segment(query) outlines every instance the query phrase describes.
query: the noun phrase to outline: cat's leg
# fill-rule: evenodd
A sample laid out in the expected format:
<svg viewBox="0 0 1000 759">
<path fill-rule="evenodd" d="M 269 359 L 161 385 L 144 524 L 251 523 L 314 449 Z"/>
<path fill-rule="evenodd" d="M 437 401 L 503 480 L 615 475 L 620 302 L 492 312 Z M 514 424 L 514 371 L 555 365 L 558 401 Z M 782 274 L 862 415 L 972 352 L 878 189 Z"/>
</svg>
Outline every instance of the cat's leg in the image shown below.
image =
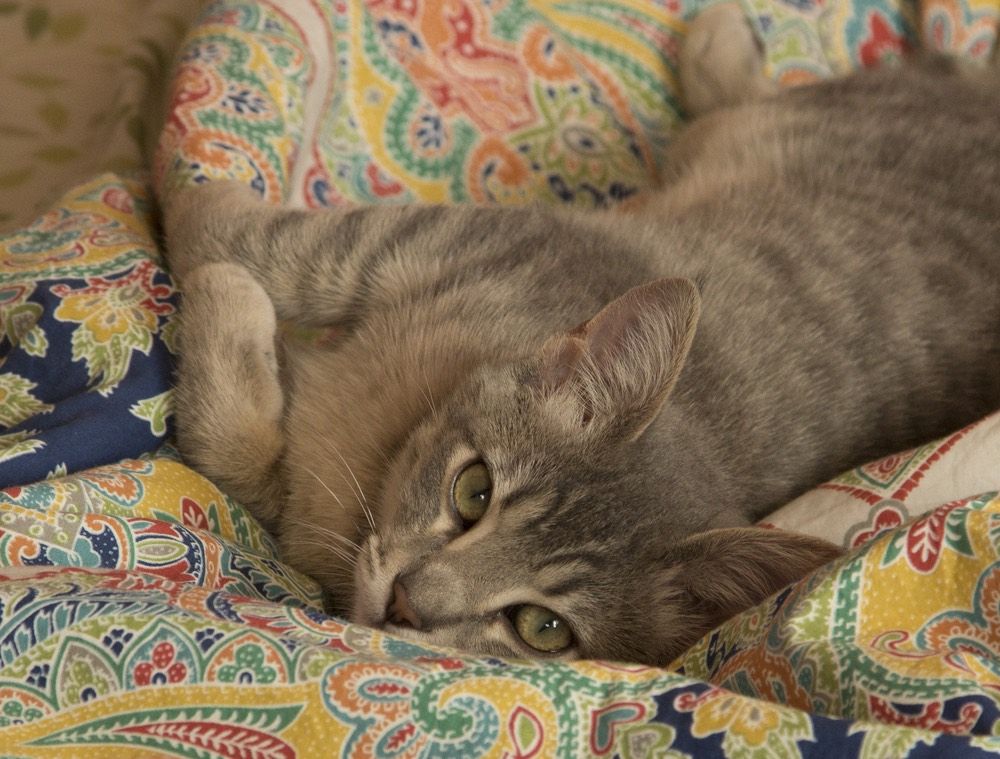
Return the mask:
<svg viewBox="0 0 1000 759">
<path fill-rule="evenodd" d="M 182 191 L 165 200 L 166 258 L 171 272 L 183 282 L 191 268 L 210 262 L 232 262 L 247 268 L 267 292 L 280 319 L 308 325 L 324 326 L 357 318 L 361 309 L 381 307 L 380 297 L 393 288 L 418 288 L 419 278 L 399 279 L 397 265 L 402 248 L 423 252 L 422 260 L 453 261 L 452 248 L 457 244 L 472 246 L 456 233 L 464 228 L 490 229 L 492 217 L 521 217 L 532 213 L 525 209 L 419 205 L 397 206 L 366 206 L 348 209 L 308 210 L 278 206 L 265 202 L 248 186 L 233 181 L 216 181 Z"/>
<path fill-rule="evenodd" d="M 247 507 L 266 525 L 272 524 L 284 497 L 278 470 L 283 449 L 282 420 L 283 399 L 275 351 L 276 320 L 273 307 L 266 293 L 245 269 L 227 262 L 203 265 L 188 272 L 183 281 L 183 299 L 178 336 L 180 351 L 174 394 L 179 446 L 187 461 Z"/>
<path fill-rule="evenodd" d="M 728 2 L 711 6 L 702 12 L 693 20 L 683 44 L 680 57 L 680 76 L 684 100 L 690 113 L 697 116 L 718 108 L 735 105 L 777 92 L 777 85 L 764 73 L 765 51 L 739 4 Z"/>
</svg>

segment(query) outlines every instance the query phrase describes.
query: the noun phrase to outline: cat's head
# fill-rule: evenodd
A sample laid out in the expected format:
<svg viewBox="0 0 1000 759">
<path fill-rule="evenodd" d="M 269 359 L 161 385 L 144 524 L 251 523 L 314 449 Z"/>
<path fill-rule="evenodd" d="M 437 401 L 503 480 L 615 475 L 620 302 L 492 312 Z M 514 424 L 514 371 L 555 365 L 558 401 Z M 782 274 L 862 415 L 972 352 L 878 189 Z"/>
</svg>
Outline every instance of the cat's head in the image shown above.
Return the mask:
<svg viewBox="0 0 1000 759">
<path fill-rule="evenodd" d="M 693 339 L 700 304 L 696 287 L 685 279 L 663 279 L 629 291 L 574 330 L 551 337 L 533 358 L 510 366 L 484 368 L 414 431 L 393 462 L 380 494 L 377 530 L 362 547 L 356 570 L 353 619 L 417 639 L 494 655 L 606 658 L 665 664 L 708 629 L 835 556 L 838 550 L 823 541 L 773 530 L 745 527 L 709 529 L 719 504 L 699 502 L 698 483 L 664 456 L 664 445 L 649 445 L 650 424 L 662 414 Z M 680 444 L 672 449 L 681 458 L 685 430 L 666 430 Z"/>
</svg>

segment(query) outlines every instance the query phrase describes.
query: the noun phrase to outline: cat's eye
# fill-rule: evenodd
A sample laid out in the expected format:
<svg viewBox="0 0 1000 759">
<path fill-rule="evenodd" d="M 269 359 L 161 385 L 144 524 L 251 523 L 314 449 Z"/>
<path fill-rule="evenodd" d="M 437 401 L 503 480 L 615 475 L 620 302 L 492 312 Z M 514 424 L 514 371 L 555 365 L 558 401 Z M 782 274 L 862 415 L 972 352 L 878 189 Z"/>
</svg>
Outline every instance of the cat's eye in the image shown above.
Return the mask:
<svg viewBox="0 0 1000 759">
<path fill-rule="evenodd" d="M 527 604 L 511 608 L 509 617 L 516 632 L 527 645 L 542 653 L 558 653 L 570 647 L 573 642 L 572 632 L 568 624 L 559 616 L 546 608 L 535 605 Z"/>
<path fill-rule="evenodd" d="M 465 467 L 456 477 L 452 489 L 452 498 L 455 510 L 466 526 L 473 524 L 483 517 L 489 506 L 492 489 L 492 481 L 487 466 L 481 462 L 476 462 Z"/>
</svg>

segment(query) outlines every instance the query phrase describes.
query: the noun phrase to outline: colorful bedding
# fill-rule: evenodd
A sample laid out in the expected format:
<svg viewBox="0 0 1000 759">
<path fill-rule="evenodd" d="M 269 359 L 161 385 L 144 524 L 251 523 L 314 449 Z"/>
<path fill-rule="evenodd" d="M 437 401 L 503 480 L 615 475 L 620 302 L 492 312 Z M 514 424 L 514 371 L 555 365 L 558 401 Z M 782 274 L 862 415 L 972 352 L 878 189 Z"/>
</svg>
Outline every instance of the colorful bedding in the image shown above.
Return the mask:
<svg viewBox="0 0 1000 759">
<path fill-rule="evenodd" d="M 181 462 L 170 448 L 170 359 L 178 294 L 160 262 L 151 191 L 141 179 L 103 174 L 75 188 L 37 221 L 0 239 L 0 610 L 0 754 L 19 756 L 350 756 L 970 756 L 1000 751 L 1000 618 L 996 615 L 1000 560 L 1000 415 L 921 448 L 861 467 L 803 497 L 772 517 L 772 523 L 843 541 L 852 553 L 709 634 L 668 669 L 595 662 L 563 664 L 498 660 L 421 647 L 323 615 L 316 585 L 281 562 L 270 539 L 242 508 Z M 648 0 L 465 2 L 290 0 L 279 3 L 226 1 L 209 4 L 182 47 L 154 169 L 156 192 L 226 175 L 244 180 L 269 196 L 304 205 L 431 200 L 607 204 L 657 182 L 659 159 L 683 112 L 676 91 L 676 53 L 686 20 L 700 7 Z M 895 56 L 918 39 L 976 60 L 991 54 L 1000 9 L 995 2 L 820 3 L 753 1 L 747 8 L 768 46 L 771 73 L 788 85 Z"/>
</svg>

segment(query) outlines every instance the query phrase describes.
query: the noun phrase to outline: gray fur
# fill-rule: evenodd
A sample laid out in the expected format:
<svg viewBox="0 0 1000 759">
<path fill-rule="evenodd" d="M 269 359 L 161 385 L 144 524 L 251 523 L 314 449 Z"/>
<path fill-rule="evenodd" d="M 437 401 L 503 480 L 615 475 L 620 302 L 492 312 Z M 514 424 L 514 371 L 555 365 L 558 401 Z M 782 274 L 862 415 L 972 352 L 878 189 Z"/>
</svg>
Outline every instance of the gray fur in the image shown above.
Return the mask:
<svg viewBox="0 0 1000 759">
<path fill-rule="evenodd" d="M 746 527 L 801 492 L 856 463 L 939 436 L 991 412 L 1000 400 L 1000 109 L 996 77 L 963 78 L 943 64 L 855 75 L 709 114 L 692 125 L 671 150 L 666 187 L 629 215 L 534 208 L 380 207 L 312 212 L 270 207 L 231 183 L 213 183 L 182 196 L 167 210 L 168 256 L 185 292 L 177 397 L 179 442 L 188 460 L 250 506 L 279 536 L 286 560 L 324 583 L 334 608 L 363 623 L 386 626 L 395 585 L 406 592 L 395 602 L 421 624 L 388 627 L 421 640 L 501 655 L 535 655 L 512 631 L 504 610 L 529 602 L 553 609 L 572 627 L 575 645 L 560 654 L 665 663 L 713 625 L 836 555 L 822 541 Z M 463 465 L 478 458 L 490 466 L 495 487 L 487 516 L 465 531 L 449 505 L 450 482 Z M 279 319 L 341 330 L 331 346 L 284 339 L 280 373 L 275 365 L 272 303 Z"/>
</svg>

